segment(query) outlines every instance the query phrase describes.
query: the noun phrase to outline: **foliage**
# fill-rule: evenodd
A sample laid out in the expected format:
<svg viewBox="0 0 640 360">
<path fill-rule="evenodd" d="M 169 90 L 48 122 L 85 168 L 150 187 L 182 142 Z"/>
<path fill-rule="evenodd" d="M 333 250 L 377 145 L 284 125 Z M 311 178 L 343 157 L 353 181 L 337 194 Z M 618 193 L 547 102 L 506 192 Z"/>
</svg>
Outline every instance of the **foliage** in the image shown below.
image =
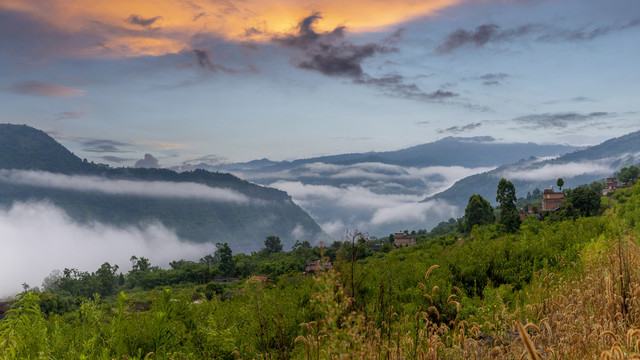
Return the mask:
<svg viewBox="0 0 640 360">
<path fill-rule="evenodd" d="M 586 187 L 577 187 L 566 194 L 567 203 L 571 205 L 575 210 L 578 216 L 594 216 L 599 213 L 601 204 L 600 195 L 594 189 Z"/>
<path fill-rule="evenodd" d="M 107 263 L 91 274 L 68 268 L 60 277 L 54 276 L 41 294 L 23 293 L 0 323 L 0 358 L 7 359 L 216 359 L 317 359 L 344 358 L 417 359 L 520 358 L 528 353 L 558 359 L 611 358 L 611 353 L 623 352 L 629 358 L 637 358 L 639 333 L 635 328 L 640 317 L 637 301 L 640 296 L 640 245 L 640 185 L 617 191 L 603 215 L 542 222 L 533 216 L 526 218 L 518 232 L 504 235 L 497 224 L 475 226 L 467 238 L 453 233 L 421 241 L 417 245 L 385 252 L 372 252 L 365 237 L 357 233 L 347 241 L 326 248 L 298 242 L 291 252 L 240 254 L 232 256 L 240 273 L 252 268 L 255 273 L 269 269 L 274 282 L 244 281 L 226 285 L 206 281 L 206 268 L 219 275 L 219 264 L 176 260 L 170 269 L 162 270 L 136 256 L 135 268 L 126 274 L 124 286 L 114 284 L 117 294 L 71 297 L 69 290 L 82 294 L 105 287 L 100 277 L 119 279 L 116 268 Z M 323 258 L 332 247 L 337 270 L 312 276 L 301 276 L 305 260 Z M 149 291 L 142 291 L 151 284 L 169 284 Z M 63 299 L 72 299 L 73 304 L 67 308 Z"/>
<path fill-rule="evenodd" d="M 308 214 L 295 204 L 285 192 L 242 180 L 231 174 L 198 169 L 179 173 L 168 169 L 132 168 L 111 168 L 106 165 L 83 161 L 42 131 L 23 125 L 0 124 L 0 169 L 13 169 L 46 171 L 59 174 L 93 176 L 113 180 L 183 183 L 195 183 L 211 187 L 231 190 L 255 201 L 217 201 L 169 197 L 136 196 L 129 194 L 109 194 L 98 192 L 90 192 L 6 182 L 0 182 L 0 205 L 8 206 L 17 201 L 47 200 L 64 210 L 73 219 L 82 223 L 99 222 L 123 227 L 149 223 L 161 222 L 164 226 L 174 229 L 180 238 L 201 242 L 227 242 L 234 250 L 251 251 L 260 249 L 260 239 L 269 234 L 280 234 L 284 246 L 290 246 L 295 240 L 291 234 L 298 226 L 311 236 L 322 235 L 322 229 Z"/>
<path fill-rule="evenodd" d="M 640 168 L 633 165 L 629 167 L 625 167 L 620 170 L 617 175 L 619 180 L 626 184 L 628 184 L 636 180 L 640 175 Z"/>
<path fill-rule="evenodd" d="M 478 194 L 474 194 L 469 198 L 469 202 L 465 210 L 464 221 L 464 232 L 470 232 L 474 225 L 487 225 L 491 224 L 495 221 L 495 217 L 493 213 L 493 209 L 488 201 Z"/>
<path fill-rule="evenodd" d="M 275 236 L 268 236 L 265 241 L 264 244 L 265 248 L 263 249 L 268 253 L 277 253 L 282 251 L 283 247 L 279 237 Z"/>
<path fill-rule="evenodd" d="M 519 227 L 521 221 L 515 204 L 517 199 L 515 193 L 515 188 L 512 183 L 504 178 L 501 178 L 497 190 L 496 200 L 499 204 L 500 212 L 500 217 L 499 221 L 505 228 L 507 232 L 514 233 Z"/>
</svg>

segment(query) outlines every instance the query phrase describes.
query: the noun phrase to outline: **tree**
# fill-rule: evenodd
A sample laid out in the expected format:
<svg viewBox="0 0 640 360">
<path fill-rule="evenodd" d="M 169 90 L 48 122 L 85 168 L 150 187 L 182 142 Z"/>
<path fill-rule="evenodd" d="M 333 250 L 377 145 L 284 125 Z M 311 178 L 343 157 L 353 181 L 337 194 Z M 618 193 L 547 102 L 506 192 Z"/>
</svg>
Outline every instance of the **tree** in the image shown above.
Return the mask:
<svg viewBox="0 0 640 360">
<path fill-rule="evenodd" d="M 474 225 L 483 225 L 492 224 L 495 220 L 493 209 L 488 201 L 478 194 L 474 194 L 469 199 L 468 205 L 465 210 L 464 221 L 464 232 L 470 232 Z"/>
<path fill-rule="evenodd" d="M 216 250 L 214 256 L 218 264 L 219 270 L 221 271 L 222 275 L 226 277 L 235 275 L 236 271 L 236 264 L 233 258 L 232 250 L 228 245 L 228 243 L 216 243 Z"/>
<path fill-rule="evenodd" d="M 594 216 L 599 213 L 601 202 L 600 195 L 593 188 L 581 186 L 570 191 L 565 202 L 572 206 L 573 210 L 577 212 L 579 216 Z"/>
<path fill-rule="evenodd" d="M 98 281 L 98 287 L 97 291 L 100 295 L 105 296 L 111 295 L 115 292 L 118 282 L 118 278 L 116 274 L 118 269 L 119 269 L 118 265 L 111 266 L 108 262 L 104 262 L 101 266 L 95 273 L 95 275 Z"/>
<path fill-rule="evenodd" d="M 562 190 L 562 186 L 564 185 L 564 180 L 562 178 L 558 178 L 557 181 L 557 185 L 559 188 L 559 190 Z"/>
<path fill-rule="evenodd" d="M 275 236 L 270 236 L 268 237 L 267 237 L 264 243 L 265 247 L 265 251 L 268 253 L 275 253 L 283 251 L 283 247 L 279 237 Z"/>
<path fill-rule="evenodd" d="M 207 266 L 211 266 L 216 264 L 216 260 L 215 257 L 210 254 L 207 254 L 207 255 L 200 259 L 199 262 L 201 264 Z"/>
<path fill-rule="evenodd" d="M 152 266 L 151 265 L 148 258 L 142 257 L 139 258 L 134 255 L 135 256 L 131 256 L 130 260 L 132 264 L 132 270 L 136 270 L 143 271 L 150 270 L 148 269 Z"/>
<path fill-rule="evenodd" d="M 521 220 L 516 207 L 516 197 L 514 184 L 504 178 L 502 178 L 498 184 L 496 200 L 499 204 L 500 212 L 500 223 L 505 226 L 506 232 L 514 232 L 519 229 Z"/>
<path fill-rule="evenodd" d="M 639 168 L 635 166 L 630 166 L 629 168 L 625 167 L 620 170 L 618 174 L 618 176 L 619 180 L 626 184 L 627 184 L 635 180 L 640 174 L 640 168 Z"/>
<path fill-rule="evenodd" d="M 48 276 L 44 278 L 42 285 L 43 290 L 46 291 L 52 292 L 57 290 L 58 284 L 59 279 L 61 279 L 63 275 L 61 271 L 56 269 L 51 272 Z"/>
<path fill-rule="evenodd" d="M 295 252 L 300 252 L 304 250 L 311 250 L 312 248 L 310 243 L 308 242 L 310 241 L 305 240 L 301 242 L 298 240 L 297 239 L 294 245 L 293 244 L 292 250 Z"/>
</svg>

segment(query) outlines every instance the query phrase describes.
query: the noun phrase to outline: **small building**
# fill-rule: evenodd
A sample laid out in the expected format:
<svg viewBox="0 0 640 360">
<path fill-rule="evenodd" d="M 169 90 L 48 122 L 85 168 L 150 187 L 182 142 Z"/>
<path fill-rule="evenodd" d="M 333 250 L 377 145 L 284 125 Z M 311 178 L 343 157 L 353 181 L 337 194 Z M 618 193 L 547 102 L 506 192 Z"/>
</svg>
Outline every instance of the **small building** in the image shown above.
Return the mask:
<svg viewBox="0 0 640 360">
<path fill-rule="evenodd" d="M 310 261 L 306 262 L 305 267 L 305 273 L 310 273 L 333 269 L 332 263 L 330 262 L 323 262 L 319 260 L 317 261 Z"/>
<path fill-rule="evenodd" d="M 607 178 L 606 180 L 605 187 L 606 188 L 602 189 L 601 194 L 602 196 L 606 196 L 613 193 L 619 188 L 617 178 Z"/>
<path fill-rule="evenodd" d="M 545 188 L 543 193 L 542 206 L 542 211 L 553 211 L 558 209 L 565 200 L 564 192 L 555 192 L 552 185 L 550 188 Z"/>
<path fill-rule="evenodd" d="M 414 235 L 408 235 L 402 232 L 398 233 L 394 233 L 394 245 L 397 247 L 408 246 L 412 246 L 416 244 L 416 236 Z"/>
</svg>

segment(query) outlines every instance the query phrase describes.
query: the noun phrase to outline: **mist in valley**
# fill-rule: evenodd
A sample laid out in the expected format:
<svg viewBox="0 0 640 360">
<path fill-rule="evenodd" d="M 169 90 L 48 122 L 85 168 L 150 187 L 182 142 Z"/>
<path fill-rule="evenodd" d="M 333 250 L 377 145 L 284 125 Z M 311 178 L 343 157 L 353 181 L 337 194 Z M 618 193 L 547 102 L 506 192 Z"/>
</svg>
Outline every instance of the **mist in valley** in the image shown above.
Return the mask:
<svg viewBox="0 0 640 360">
<path fill-rule="evenodd" d="M 26 283 L 31 287 L 41 286 L 43 279 L 54 270 L 62 270 L 66 268 L 75 268 L 81 271 L 94 272 L 105 262 L 119 266 L 121 272 L 126 272 L 132 268 L 129 259 L 133 255 L 148 258 L 153 266 L 167 267 L 172 260 L 184 259 L 197 261 L 201 257 L 214 251 L 215 245 L 210 243 L 200 244 L 182 241 L 173 231 L 156 222 L 120 228 L 96 222 L 82 224 L 73 220 L 61 209 L 48 202 L 18 202 L 9 207 L 0 209 L 0 235 L 2 242 L 0 269 L 0 298 L 14 295 L 23 290 L 22 284 Z"/>
</svg>

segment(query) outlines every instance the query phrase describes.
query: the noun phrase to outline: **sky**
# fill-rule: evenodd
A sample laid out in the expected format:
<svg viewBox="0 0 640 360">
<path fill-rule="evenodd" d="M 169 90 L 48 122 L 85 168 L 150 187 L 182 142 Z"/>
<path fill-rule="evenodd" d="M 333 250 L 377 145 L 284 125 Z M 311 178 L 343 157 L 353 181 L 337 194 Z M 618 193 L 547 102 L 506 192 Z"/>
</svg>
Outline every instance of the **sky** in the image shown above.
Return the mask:
<svg viewBox="0 0 640 360">
<path fill-rule="evenodd" d="M 163 166 L 246 161 L 262 158 L 282 160 L 351 152 L 395 150 L 451 136 L 492 136 L 501 141 L 590 145 L 640 129 L 638 97 L 640 78 L 640 2 L 633 0 L 394 0 L 315 0 L 152 0 L 146 1 L 118 0 L 90 2 L 79 0 L 0 0 L 0 123 L 26 124 L 44 130 L 81 158 L 114 166 L 131 166 L 140 160 Z"/>
</svg>

